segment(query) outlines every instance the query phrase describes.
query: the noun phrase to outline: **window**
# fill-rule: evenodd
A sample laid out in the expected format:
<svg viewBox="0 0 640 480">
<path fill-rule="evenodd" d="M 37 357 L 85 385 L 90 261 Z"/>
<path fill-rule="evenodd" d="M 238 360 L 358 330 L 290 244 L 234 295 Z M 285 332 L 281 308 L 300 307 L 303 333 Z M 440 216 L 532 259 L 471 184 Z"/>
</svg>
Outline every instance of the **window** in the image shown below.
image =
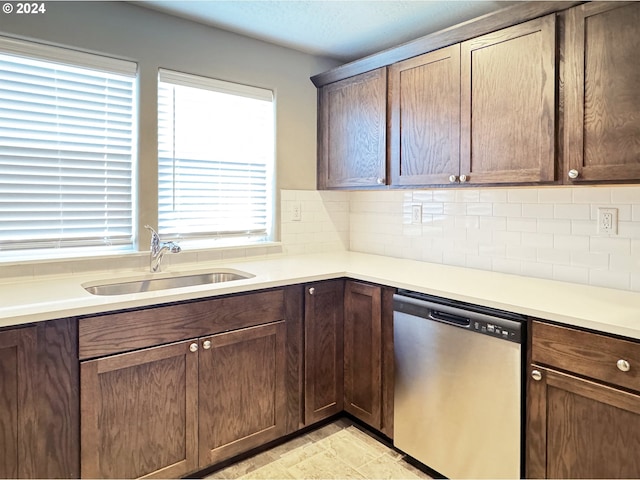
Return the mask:
<svg viewBox="0 0 640 480">
<path fill-rule="evenodd" d="M 159 71 L 158 135 L 159 149 L 158 231 L 164 238 L 181 239 L 214 238 L 218 239 L 243 237 L 246 241 L 259 241 L 268 239 L 271 231 L 272 212 L 272 172 L 274 160 L 274 124 L 273 93 L 268 90 L 164 70 Z"/>
<path fill-rule="evenodd" d="M 92 250 L 131 249 L 133 245 L 133 185 L 134 133 L 136 129 L 134 106 L 136 63 L 128 62 L 74 51 L 0 37 L 0 172 L 0 251 L 82 247 Z"/>
</svg>

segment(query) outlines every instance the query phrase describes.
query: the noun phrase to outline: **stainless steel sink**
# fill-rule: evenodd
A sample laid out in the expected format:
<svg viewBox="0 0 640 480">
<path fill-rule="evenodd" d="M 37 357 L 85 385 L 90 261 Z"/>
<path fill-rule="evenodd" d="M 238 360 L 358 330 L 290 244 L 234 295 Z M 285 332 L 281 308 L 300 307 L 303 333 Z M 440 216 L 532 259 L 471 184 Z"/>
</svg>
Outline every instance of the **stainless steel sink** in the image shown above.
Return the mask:
<svg viewBox="0 0 640 480">
<path fill-rule="evenodd" d="M 251 278 L 255 276 L 246 272 L 221 270 L 209 272 L 161 278 L 146 278 L 138 280 L 129 280 L 115 283 L 101 284 L 84 284 L 83 287 L 86 291 L 94 295 L 119 295 L 161 290 L 165 290 L 183 287 L 218 283 Z"/>
</svg>

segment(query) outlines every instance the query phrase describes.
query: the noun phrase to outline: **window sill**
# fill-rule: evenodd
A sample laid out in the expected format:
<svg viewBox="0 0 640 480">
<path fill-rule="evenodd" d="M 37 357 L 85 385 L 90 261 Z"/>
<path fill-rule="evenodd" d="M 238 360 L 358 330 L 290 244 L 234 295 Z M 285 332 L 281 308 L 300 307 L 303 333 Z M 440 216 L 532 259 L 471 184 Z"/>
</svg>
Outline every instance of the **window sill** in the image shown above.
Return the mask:
<svg viewBox="0 0 640 480">
<path fill-rule="evenodd" d="M 149 251 L 122 251 L 109 254 L 95 255 L 82 257 L 47 259 L 23 259 L 17 260 L 8 257 L 4 259 L 0 258 L 0 279 L 48 276 L 49 275 L 65 275 L 98 271 L 147 271 L 149 267 Z M 162 262 L 163 266 L 174 266 L 186 263 L 208 262 L 247 258 L 256 259 L 262 257 L 266 258 L 283 255 L 283 248 L 280 242 L 267 241 L 258 243 L 248 243 L 243 245 L 193 248 L 189 247 L 188 242 L 181 243 L 182 251 L 178 254 L 169 254 L 165 255 Z"/>
</svg>

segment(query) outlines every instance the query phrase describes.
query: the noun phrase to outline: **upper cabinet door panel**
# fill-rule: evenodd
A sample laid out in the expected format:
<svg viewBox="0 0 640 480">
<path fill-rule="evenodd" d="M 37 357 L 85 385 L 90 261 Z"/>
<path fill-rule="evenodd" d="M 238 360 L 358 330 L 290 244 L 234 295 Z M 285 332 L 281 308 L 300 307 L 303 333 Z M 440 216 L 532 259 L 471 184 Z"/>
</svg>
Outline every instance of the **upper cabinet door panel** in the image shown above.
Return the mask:
<svg viewBox="0 0 640 480">
<path fill-rule="evenodd" d="M 392 177 L 392 185 L 423 185 L 448 183 L 451 175 L 457 176 L 459 171 L 460 89 L 460 45 L 458 44 L 397 63 L 389 67 L 390 148 L 390 158 Z"/>
<path fill-rule="evenodd" d="M 463 42 L 461 48 L 461 172 L 471 183 L 495 183 L 546 182 L 555 180 L 555 104 L 556 44 L 555 15 L 550 15 Z"/>
<path fill-rule="evenodd" d="M 386 181 L 386 106 L 387 74 L 386 67 L 322 87 L 320 94 L 319 151 L 318 172 L 318 188 L 326 188 L 367 187 L 384 185 Z"/>
<path fill-rule="evenodd" d="M 566 134 L 565 153 L 569 168 L 578 171 L 577 180 L 593 181 L 600 180 L 640 180 L 640 28 L 640 2 L 593 2 L 572 9 L 567 13 L 566 64 L 565 86 L 566 104 L 565 130 Z"/>
</svg>

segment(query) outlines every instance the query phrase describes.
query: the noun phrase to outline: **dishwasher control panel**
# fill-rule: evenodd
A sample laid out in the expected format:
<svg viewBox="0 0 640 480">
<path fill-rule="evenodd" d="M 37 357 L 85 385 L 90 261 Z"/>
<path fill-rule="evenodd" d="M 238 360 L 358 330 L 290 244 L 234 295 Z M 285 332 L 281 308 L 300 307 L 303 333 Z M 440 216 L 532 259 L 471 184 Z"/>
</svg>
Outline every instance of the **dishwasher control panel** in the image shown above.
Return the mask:
<svg viewBox="0 0 640 480">
<path fill-rule="evenodd" d="M 526 318 L 519 314 L 477 305 L 466 304 L 445 299 L 431 297 L 425 294 L 400 289 L 394 296 L 394 311 L 424 318 L 485 335 L 516 343 L 522 343 L 525 333 Z"/>
<path fill-rule="evenodd" d="M 477 332 L 515 342 L 520 343 L 521 341 L 521 329 L 519 324 L 517 327 L 506 325 L 502 322 L 494 322 L 476 319 L 472 319 L 470 323 L 470 329 L 471 329 Z"/>
</svg>

